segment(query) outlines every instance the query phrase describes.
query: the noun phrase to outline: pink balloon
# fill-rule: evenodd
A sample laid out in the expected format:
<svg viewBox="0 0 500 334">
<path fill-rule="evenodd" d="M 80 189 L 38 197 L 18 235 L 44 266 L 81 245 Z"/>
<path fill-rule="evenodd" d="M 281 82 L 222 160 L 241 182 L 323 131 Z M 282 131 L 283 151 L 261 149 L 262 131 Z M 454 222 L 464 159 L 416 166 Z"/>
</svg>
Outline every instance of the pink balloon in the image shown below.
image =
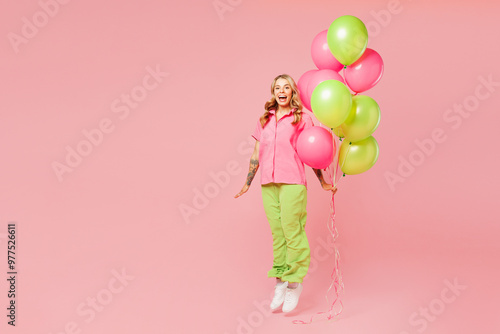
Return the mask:
<svg viewBox="0 0 500 334">
<path fill-rule="evenodd" d="M 308 110 L 311 110 L 310 101 L 311 97 L 312 96 L 307 94 L 308 82 L 309 84 L 310 79 L 314 73 L 318 72 L 318 70 L 310 70 L 306 72 L 299 78 L 299 79 L 297 83 L 297 87 L 299 91 L 300 97 L 303 104 Z"/>
<path fill-rule="evenodd" d="M 333 142 L 333 138 L 330 132 L 321 126 L 313 126 L 302 131 L 298 137 L 296 147 L 297 153 L 302 162 L 315 169 L 323 169 L 328 167 L 332 162 L 334 154 Z"/>
<path fill-rule="evenodd" d="M 346 83 L 351 90 L 358 93 L 368 90 L 377 84 L 381 78 L 383 73 L 384 67 L 383 61 L 380 55 L 374 50 L 367 48 L 362 56 L 355 62 L 349 66 L 347 66 L 344 72 Z"/>
<path fill-rule="evenodd" d="M 344 80 L 340 74 L 333 70 L 326 69 L 324 70 L 318 70 L 314 73 L 312 74 L 307 87 L 307 95 L 309 98 L 309 104 L 313 92 L 317 85 L 322 82 L 328 80 L 337 80 L 345 84 Z"/>
<path fill-rule="evenodd" d="M 333 70 L 337 72 L 341 70 L 344 66 L 335 58 L 331 52 L 327 42 L 327 34 L 328 30 L 325 30 L 317 34 L 312 43 L 311 50 L 311 54 L 313 61 L 318 68 L 319 69 L 329 69 Z"/>
</svg>

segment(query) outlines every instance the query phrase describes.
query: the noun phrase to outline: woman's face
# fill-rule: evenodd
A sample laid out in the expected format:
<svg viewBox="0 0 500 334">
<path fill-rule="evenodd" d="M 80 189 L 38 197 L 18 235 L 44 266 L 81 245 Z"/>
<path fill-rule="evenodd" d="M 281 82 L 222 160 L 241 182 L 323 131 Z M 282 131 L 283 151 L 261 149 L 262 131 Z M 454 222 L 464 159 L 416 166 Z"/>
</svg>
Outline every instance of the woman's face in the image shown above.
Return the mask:
<svg viewBox="0 0 500 334">
<path fill-rule="evenodd" d="M 274 95 L 279 106 L 284 107 L 288 107 L 290 103 L 292 96 L 293 91 L 291 86 L 289 82 L 285 79 L 283 78 L 279 78 L 276 82 L 274 90 Z"/>
</svg>

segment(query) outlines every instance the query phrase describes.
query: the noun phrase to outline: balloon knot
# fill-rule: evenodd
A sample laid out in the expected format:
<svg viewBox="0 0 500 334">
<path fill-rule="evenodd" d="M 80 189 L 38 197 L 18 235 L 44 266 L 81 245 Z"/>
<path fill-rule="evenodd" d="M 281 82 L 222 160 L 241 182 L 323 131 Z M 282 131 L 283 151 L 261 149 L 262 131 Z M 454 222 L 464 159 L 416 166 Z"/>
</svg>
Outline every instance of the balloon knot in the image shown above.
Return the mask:
<svg viewBox="0 0 500 334">
<path fill-rule="evenodd" d="M 343 177 L 345 177 L 345 173 L 343 173 Z"/>
</svg>

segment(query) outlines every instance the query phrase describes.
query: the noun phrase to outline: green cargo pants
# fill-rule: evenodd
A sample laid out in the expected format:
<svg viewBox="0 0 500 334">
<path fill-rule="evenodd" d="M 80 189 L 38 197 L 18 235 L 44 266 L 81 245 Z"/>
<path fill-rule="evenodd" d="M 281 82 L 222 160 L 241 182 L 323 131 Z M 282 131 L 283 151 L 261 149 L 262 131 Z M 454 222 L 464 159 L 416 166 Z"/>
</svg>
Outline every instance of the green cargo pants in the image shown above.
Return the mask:
<svg viewBox="0 0 500 334">
<path fill-rule="evenodd" d="M 273 267 L 268 273 L 268 277 L 279 277 L 282 281 L 297 282 L 302 283 L 310 265 L 310 250 L 308 240 L 305 231 L 306 220 L 307 214 L 306 210 L 307 202 L 307 190 L 305 186 L 300 184 L 269 183 L 261 186 L 264 209 L 271 229 L 273 240 Z"/>
</svg>

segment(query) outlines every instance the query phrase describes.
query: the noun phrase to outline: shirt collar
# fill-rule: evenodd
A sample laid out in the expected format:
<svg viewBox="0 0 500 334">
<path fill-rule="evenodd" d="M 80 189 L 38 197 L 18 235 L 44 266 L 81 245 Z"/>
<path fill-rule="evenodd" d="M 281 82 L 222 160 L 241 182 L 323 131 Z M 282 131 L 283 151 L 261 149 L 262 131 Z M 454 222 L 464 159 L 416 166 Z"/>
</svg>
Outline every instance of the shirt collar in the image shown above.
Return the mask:
<svg viewBox="0 0 500 334">
<path fill-rule="evenodd" d="M 296 108 L 293 108 L 286 114 L 282 116 L 288 115 L 297 110 Z M 268 113 L 275 114 L 276 111 L 273 109 L 272 109 L 268 111 L 270 112 Z"/>
</svg>

